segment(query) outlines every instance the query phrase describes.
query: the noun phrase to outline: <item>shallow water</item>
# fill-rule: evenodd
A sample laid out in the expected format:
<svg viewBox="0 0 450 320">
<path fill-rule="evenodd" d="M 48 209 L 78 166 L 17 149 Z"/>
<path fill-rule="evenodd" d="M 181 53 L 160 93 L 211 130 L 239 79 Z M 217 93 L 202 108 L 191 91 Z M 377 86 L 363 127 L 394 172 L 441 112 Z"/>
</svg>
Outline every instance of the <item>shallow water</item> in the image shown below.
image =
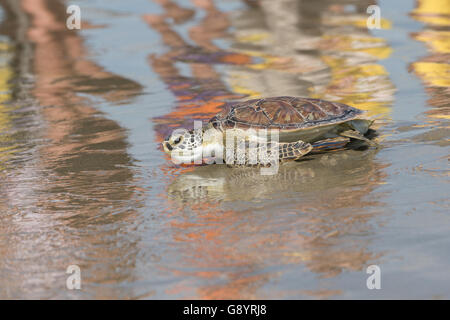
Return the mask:
<svg viewBox="0 0 450 320">
<path fill-rule="evenodd" d="M 2 0 L 0 15 L 0 265 L 0 298 L 126 298 L 159 299 L 163 298 L 226 299 L 409 298 L 450 299 L 449 133 L 450 63 L 450 3 L 444 0 L 378 1 L 381 11 L 381 29 L 367 30 L 366 25 L 368 1 L 281 1 L 194 0 L 190 1 L 150 0 L 117 1 L 81 0 L 82 30 L 66 30 L 66 2 L 55 0 Z M 231 169 L 224 166 L 176 167 L 162 151 L 159 142 L 175 128 L 193 126 L 193 120 L 206 120 L 219 111 L 224 101 L 279 95 L 308 96 L 346 103 L 368 111 L 376 120 L 380 149 L 351 149 L 304 157 L 303 161 L 283 165 L 275 176 L 262 176 L 257 169 Z M 76 264 L 81 268 L 82 290 L 66 289 L 67 266 Z M 381 290 L 368 290 L 366 267 L 375 264 L 381 268 Z"/>
</svg>

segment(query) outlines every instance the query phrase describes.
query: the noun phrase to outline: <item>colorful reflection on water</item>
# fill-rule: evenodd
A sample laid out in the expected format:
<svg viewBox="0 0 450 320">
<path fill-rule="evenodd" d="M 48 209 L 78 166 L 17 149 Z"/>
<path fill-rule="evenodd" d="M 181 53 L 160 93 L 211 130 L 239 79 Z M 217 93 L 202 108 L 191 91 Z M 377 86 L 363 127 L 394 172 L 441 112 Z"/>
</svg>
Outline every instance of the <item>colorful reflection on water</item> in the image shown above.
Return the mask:
<svg viewBox="0 0 450 320">
<path fill-rule="evenodd" d="M 83 14 L 83 29 L 78 32 L 65 29 L 65 2 L 56 0 L 0 1 L 3 8 L 0 47 L 0 296 L 6 298 L 183 298 L 206 299 L 299 298 L 448 298 L 449 290 L 444 286 L 450 261 L 444 254 L 449 242 L 448 191 L 449 5 L 447 1 L 381 1 L 381 30 L 366 29 L 367 8 L 373 1 L 214 1 L 136 0 L 129 4 L 80 1 Z M 192 128 L 194 120 L 208 121 L 228 101 L 280 95 L 310 96 L 349 104 L 368 111 L 376 121 L 381 149 L 347 149 L 305 157 L 304 161 L 283 165 L 275 176 L 261 176 L 256 169 L 233 169 L 223 166 L 177 167 L 161 151 L 160 142 L 176 127 Z M 378 294 L 366 289 L 366 267 L 378 263 L 387 280 Z M 76 292 L 65 289 L 66 267 L 74 263 L 81 267 L 84 289 Z M 408 290 L 405 284 L 413 277 L 423 291 Z M 12 27 L 26 20 L 22 28 Z"/>
</svg>

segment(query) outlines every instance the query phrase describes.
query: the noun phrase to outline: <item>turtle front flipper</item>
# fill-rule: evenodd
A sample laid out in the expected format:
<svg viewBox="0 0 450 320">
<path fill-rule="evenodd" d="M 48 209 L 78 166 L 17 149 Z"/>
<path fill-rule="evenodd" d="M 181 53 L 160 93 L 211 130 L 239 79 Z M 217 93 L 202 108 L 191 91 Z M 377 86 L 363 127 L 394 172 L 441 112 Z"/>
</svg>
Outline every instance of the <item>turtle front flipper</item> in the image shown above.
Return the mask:
<svg viewBox="0 0 450 320">
<path fill-rule="evenodd" d="M 242 167 L 246 166 L 257 167 L 271 167 L 277 164 L 275 162 L 280 162 L 296 160 L 300 158 L 311 151 L 313 148 L 311 144 L 300 141 L 289 143 L 281 143 L 272 141 L 268 142 L 263 142 L 259 141 L 256 146 L 251 147 L 246 150 L 240 150 L 236 149 L 231 152 L 226 152 L 225 163 L 231 167 Z M 276 154 L 277 150 L 279 154 Z"/>
<path fill-rule="evenodd" d="M 310 144 L 300 140 L 295 142 L 289 143 L 279 143 L 279 160 L 281 161 L 285 161 L 296 160 L 300 158 L 310 152 L 313 148 L 311 144 Z"/>
<path fill-rule="evenodd" d="M 340 133 L 338 134 L 341 136 L 350 138 L 360 140 L 365 142 L 370 146 L 378 148 L 378 144 L 375 142 L 365 137 L 364 135 L 357 131 L 353 130 L 347 130 Z"/>
</svg>

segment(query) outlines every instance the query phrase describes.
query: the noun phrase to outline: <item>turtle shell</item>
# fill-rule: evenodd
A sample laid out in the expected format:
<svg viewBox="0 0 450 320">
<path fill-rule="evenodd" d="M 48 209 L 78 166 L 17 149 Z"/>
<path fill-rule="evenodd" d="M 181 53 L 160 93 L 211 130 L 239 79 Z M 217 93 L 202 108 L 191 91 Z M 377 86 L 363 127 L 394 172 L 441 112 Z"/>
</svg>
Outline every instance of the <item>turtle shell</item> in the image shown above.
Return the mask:
<svg viewBox="0 0 450 320">
<path fill-rule="evenodd" d="M 221 127 L 222 129 L 239 128 L 245 129 L 252 128 L 260 128 L 290 130 L 305 129 L 318 126 L 342 123 L 354 119 L 364 113 L 363 111 L 341 103 L 330 102 L 325 100 L 297 97 L 282 96 L 269 98 L 248 100 L 248 101 L 227 104 L 222 111 L 215 116 L 210 121 L 214 127 Z"/>
</svg>

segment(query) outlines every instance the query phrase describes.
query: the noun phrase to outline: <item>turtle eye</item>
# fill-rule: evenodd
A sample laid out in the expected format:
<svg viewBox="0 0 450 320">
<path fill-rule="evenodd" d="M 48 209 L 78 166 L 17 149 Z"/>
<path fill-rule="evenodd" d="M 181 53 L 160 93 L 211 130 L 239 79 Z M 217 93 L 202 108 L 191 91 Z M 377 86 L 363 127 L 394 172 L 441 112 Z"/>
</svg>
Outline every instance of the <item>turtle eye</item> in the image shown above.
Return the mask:
<svg viewBox="0 0 450 320">
<path fill-rule="evenodd" d="M 181 142 L 181 140 L 182 136 L 180 136 L 176 138 L 173 142 L 175 144 L 177 144 Z"/>
</svg>

